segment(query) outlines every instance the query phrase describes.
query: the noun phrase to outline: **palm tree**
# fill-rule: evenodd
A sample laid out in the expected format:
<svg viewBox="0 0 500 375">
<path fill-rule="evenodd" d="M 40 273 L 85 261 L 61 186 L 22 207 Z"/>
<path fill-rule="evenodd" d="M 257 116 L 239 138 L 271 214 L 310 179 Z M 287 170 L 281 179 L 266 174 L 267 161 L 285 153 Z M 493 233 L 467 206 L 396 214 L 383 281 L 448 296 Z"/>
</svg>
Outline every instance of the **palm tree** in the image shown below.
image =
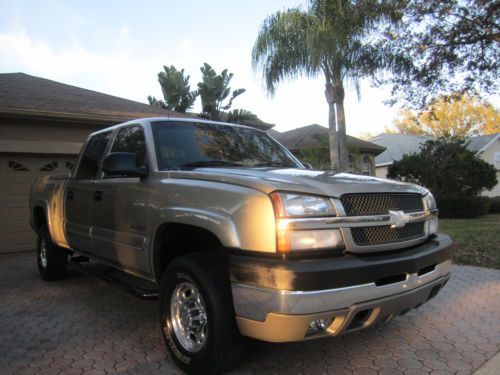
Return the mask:
<svg viewBox="0 0 500 375">
<path fill-rule="evenodd" d="M 230 110 L 234 99 L 245 92 L 245 89 L 238 89 L 231 92 L 230 82 L 233 76 L 233 73 L 228 73 L 228 69 L 224 69 L 219 75 L 209 64 L 204 63 L 200 70 L 202 74 L 202 81 L 198 83 L 198 89 L 197 91 L 201 99 L 202 109 L 200 116 L 208 119 L 219 121 L 224 112 Z"/>
<path fill-rule="evenodd" d="M 300 76 L 312 77 L 322 74 L 325 79 L 325 94 L 329 109 L 329 130 L 330 162 L 333 170 L 346 170 L 348 161 L 346 137 L 346 123 L 344 109 L 344 83 L 352 83 L 359 95 L 359 78 L 374 75 L 383 65 L 382 54 L 374 47 L 367 43 L 369 33 L 384 22 L 396 22 L 400 16 L 397 12 L 397 7 L 390 7 L 390 1 L 362 0 L 355 1 L 343 0 L 315 0 L 308 2 L 307 10 L 292 8 L 274 13 L 266 18 L 262 24 L 252 51 L 252 60 L 254 69 L 262 69 L 263 76 L 268 92 L 273 96 L 277 84 L 287 78 L 296 78 Z"/>
<path fill-rule="evenodd" d="M 164 101 L 151 96 L 147 98 L 150 105 L 169 110 L 184 113 L 186 113 L 194 104 L 198 95 L 198 91 L 191 91 L 189 82 L 190 76 L 185 74 L 182 68 L 179 72 L 172 64 L 169 68 L 166 64 L 163 68 L 164 70 L 158 73 L 158 81 L 161 87 L 164 98 Z"/>
<path fill-rule="evenodd" d="M 227 113 L 227 117 L 226 121 L 230 123 L 247 125 L 248 124 L 266 124 L 260 119 L 259 119 L 257 115 L 248 110 L 244 109 L 235 109 Z"/>
</svg>

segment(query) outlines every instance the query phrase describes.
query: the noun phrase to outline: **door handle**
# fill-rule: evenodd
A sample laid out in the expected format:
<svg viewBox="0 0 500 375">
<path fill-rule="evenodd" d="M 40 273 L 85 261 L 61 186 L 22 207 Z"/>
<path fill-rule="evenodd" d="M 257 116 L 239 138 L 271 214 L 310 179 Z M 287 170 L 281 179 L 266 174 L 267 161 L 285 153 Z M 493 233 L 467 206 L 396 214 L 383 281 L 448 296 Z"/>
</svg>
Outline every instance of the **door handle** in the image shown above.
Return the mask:
<svg viewBox="0 0 500 375">
<path fill-rule="evenodd" d="M 68 190 L 67 193 L 67 200 L 71 200 L 69 201 L 73 200 L 74 196 L 74 194 L 72 190 Z"/>
<path fill-rule="evenodd" d="M 96 190 L 93 197 L 94 201 L 98 202 L 102 201 L 103 193 L 101 190 Z"/>
</svg>

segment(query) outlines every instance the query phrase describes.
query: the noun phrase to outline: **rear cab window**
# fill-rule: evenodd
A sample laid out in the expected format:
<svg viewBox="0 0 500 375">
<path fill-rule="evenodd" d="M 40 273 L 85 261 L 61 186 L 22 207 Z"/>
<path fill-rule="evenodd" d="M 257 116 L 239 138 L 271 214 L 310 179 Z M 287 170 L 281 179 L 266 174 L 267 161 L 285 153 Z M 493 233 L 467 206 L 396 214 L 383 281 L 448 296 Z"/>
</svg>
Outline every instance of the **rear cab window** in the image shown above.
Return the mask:
<svg viewBox="0 0 500 375">
<path fill-rule="evenodd" d="M 112 132 L 99 133 L 93 136 L 87 143 L 84 151 L 82 155 L 77 169 L 73 178 L 80 179 L 95 179 L 97 176 L 98 170 L 108 143 L 110 139 Z"/>
</svg>

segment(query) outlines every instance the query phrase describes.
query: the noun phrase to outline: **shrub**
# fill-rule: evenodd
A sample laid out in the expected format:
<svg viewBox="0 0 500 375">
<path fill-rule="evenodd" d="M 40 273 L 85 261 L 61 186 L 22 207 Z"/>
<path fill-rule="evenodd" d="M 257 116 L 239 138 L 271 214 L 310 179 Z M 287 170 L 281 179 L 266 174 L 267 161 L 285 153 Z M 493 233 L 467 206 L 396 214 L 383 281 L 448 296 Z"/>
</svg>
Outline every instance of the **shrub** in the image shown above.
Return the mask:
<svg viewBox="0 0 500 375">
<path fill-rule="evenodd" d="M 445 218 L 474 218 L 488 214 L 490 207 L 491 200 L 487 197 L 477 196 L 470 196 L 462 195 L 464 196 L 441 197 L 436 201 L 439 209 L 439 216 Z"/>
<path fill-rule="evenodd" d="M 500 196 L 495 196 L 497 197 L 490 198 L 490 203 L 491 201 L 489 213 L 495 214 L 499 214 L 500 212 Z"/>
<path fill-rule="evenodd" d="M 436 141 L 428 141 L 422 146 L 420 152 L 410 155 L 406 155 L 399 161 L 395 162 L 389 167 L 388 174 L 389 178 L 420 184 L 431 190 L 435 196 L 441 213 L 448 217 L 475 217 L 488 213 L 489 199 L 480 198 L 479 194 L 486 189 L 492 189 L 497 183 L 495 167 L 477 157 L 473 152 L 467 149 L 464 141 L 457 139 L 440 139 Z"/>
</svg>

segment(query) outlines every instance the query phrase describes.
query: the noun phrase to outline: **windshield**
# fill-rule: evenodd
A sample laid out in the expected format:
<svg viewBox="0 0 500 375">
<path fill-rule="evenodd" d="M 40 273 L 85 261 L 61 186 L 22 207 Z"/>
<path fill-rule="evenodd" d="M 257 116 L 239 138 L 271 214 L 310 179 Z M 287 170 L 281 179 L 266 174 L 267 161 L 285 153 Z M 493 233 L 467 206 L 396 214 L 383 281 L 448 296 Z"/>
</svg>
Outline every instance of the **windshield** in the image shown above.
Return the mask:
<svg viewBox="0 0 500 375">
<path fill-rule="evenodd" d="M 256 167 L 265 167 L 302 168 L 295 158 L 284 148 L 265 133 L 257 130 L 229 125 L 183 122 L 158 121 L 153 123 L 152 127 L 154 136 L 159 169 L 190 169 L 198 167 L 229 167 L 233 166 Z"/>
</svg>

